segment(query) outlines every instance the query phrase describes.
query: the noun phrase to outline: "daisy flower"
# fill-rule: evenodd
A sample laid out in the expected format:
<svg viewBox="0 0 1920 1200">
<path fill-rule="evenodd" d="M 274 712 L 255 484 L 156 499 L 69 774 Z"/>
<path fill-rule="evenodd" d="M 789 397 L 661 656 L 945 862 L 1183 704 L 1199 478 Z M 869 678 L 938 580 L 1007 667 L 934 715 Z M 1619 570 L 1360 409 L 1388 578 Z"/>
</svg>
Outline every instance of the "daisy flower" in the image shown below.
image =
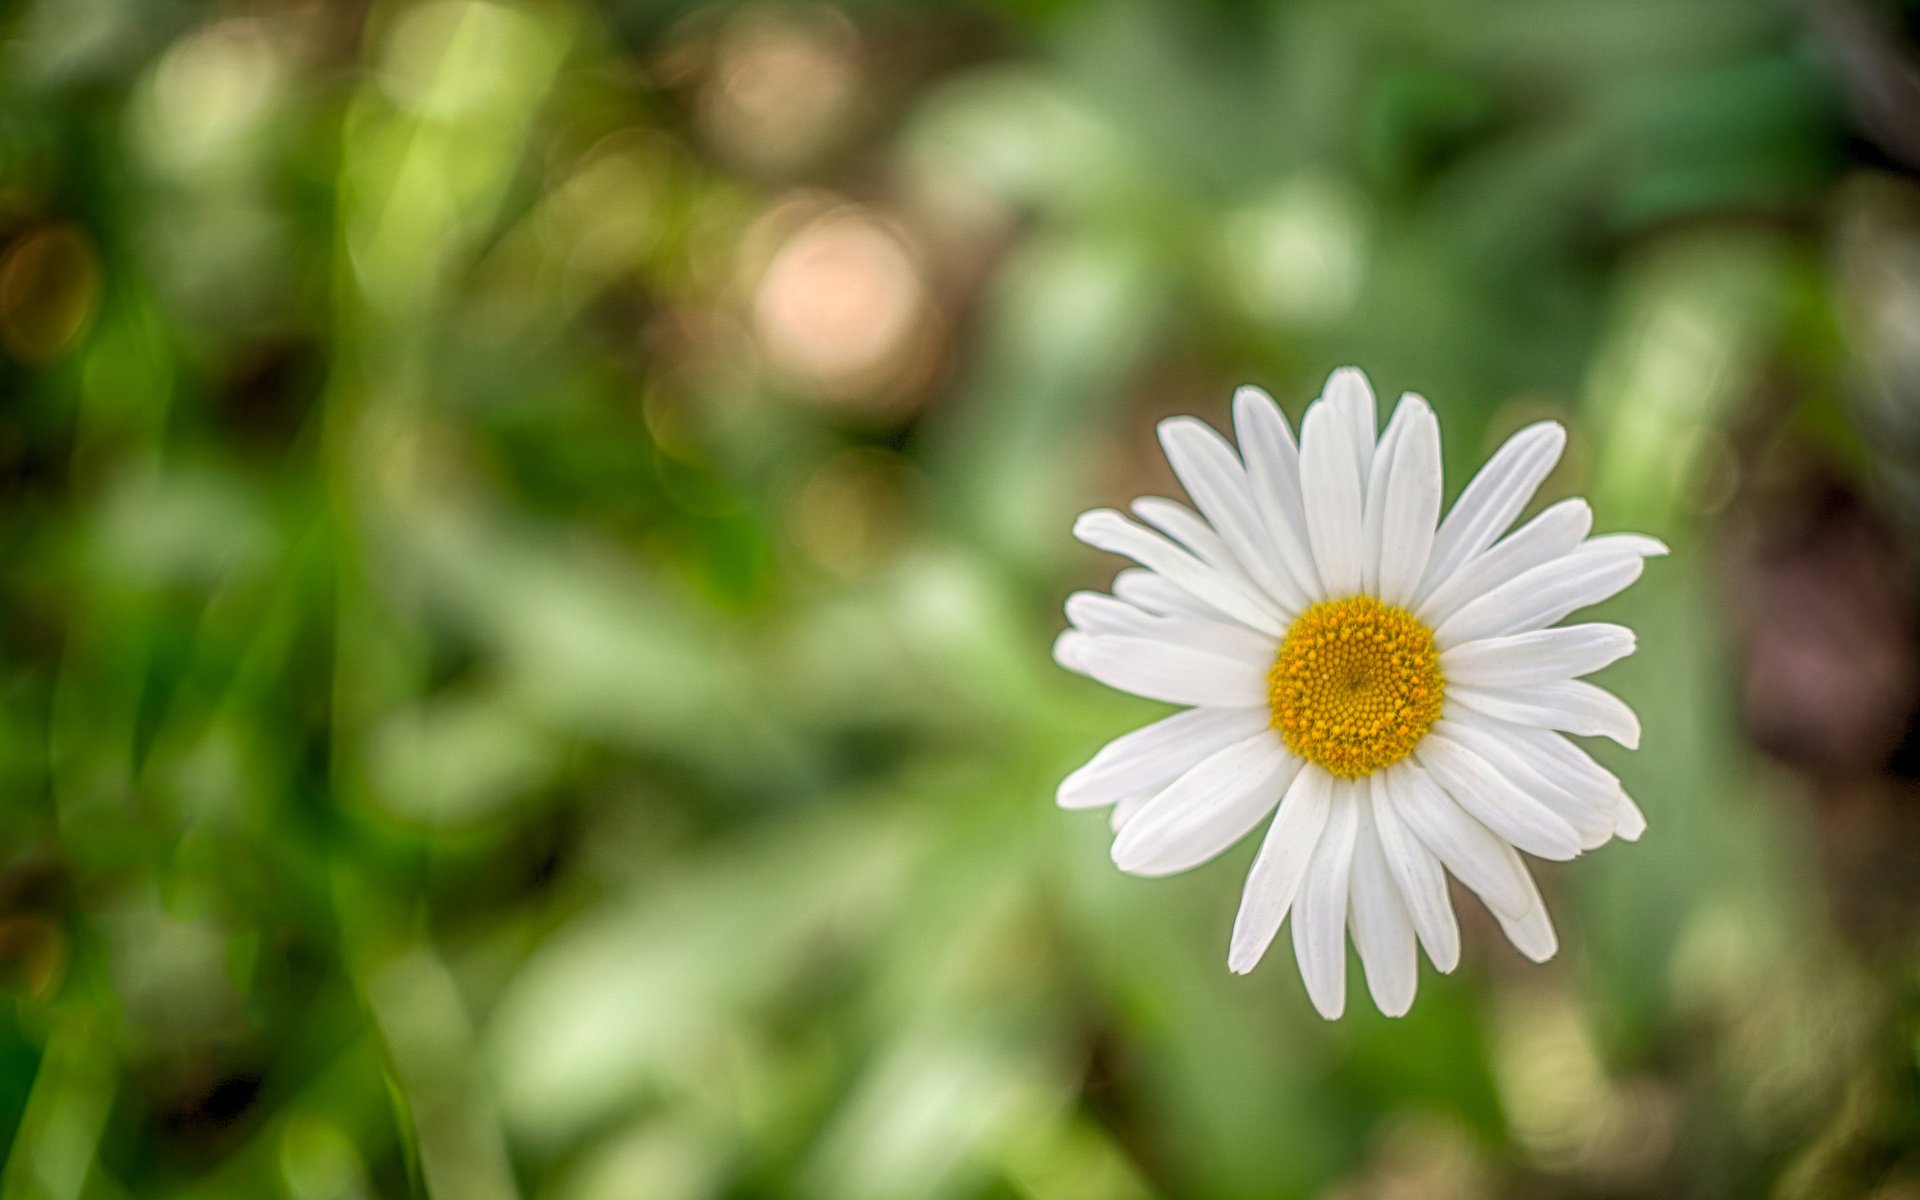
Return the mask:
<svg viewBox="0 0 1920 1200">
<path fill-rule="evenodd" d="M 1646 820 L 1615 778 L 1565 735 L 1607 736 L 1631 749 L 1640 737 L 1637 716 L 1617 697 L 1581 679 L 1632 652 L 1635 635 L 1621 625 L 1555 623 L 1628 587 L 1663 544 L 1635 534 L 1589 536 L 1593 513 L 1582 499 L 1563 500 L 1507 533 L 1564 450 L 1565 430 L 1545 421 L 1515 433 L 1472 480 L 1443 520 L 1439 422 L 1424 398 L 1404 394 L 1382 433 L 1366 376 L 1350 368 L 1336 371 L 1304 416 L 1298 443 L 1278 405 L 1259 388 L 1240 388 L 1232 405 L 1239 450 L 1200 420 L 1177 416 L 1159 425 L 1160 440 L 1194 507 L 1152 496 L 1133 502 L 1134 521 L 1112 509 L 1087 512 L 1073 526 L 1077 539 L 1138 563 L 1115 577 L 1111 593 L 1070 596 L 1056 661 L 1103 684 L 1185 709 L 1113 741 L 1059 785 L 1058 803 L 1072 809 L 1112 806 L 1113 862 L 1131 875 L 1162 876 L 1200 866 L 1268 822 L 1232 931 L 1228 967 L 1244 974 L 1260 961 L 1290 913 L 1296 962 L 1316 1009 L 1331 1020 L 1346 1007 L 1345 939 L 1350 931 L 1375 1005 L 1392 1017 L 1409 1010 L 1417 987 L 1416 942 L 1442 973 L 1456 967 L 1461 947 L 1445 874 L 1479 895 L 1519 951 L 1538 962 L 1553 956 L 1558 940 L 1521 853 L 1564 861 L 1617 837 L 1637 839 Z"/>
</svg>

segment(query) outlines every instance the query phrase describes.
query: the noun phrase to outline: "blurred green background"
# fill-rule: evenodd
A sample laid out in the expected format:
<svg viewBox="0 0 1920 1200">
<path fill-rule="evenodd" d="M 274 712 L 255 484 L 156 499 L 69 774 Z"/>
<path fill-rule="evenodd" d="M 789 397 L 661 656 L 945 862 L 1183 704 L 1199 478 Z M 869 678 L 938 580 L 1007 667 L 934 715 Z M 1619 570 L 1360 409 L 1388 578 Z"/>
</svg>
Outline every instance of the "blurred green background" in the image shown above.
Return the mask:
<svg viewBox="0 0 1920 1200">
<path fill-rule="evenodd" d="M 13 0 L 0 13 L 0 1200 L 223 1197 L 615 1200 L 1017 1198 L 1920 1197 L 1920 754 L 1914 551 L 1920 544 L 1920 6 L 1864 0 L 1383 0 L 996 0 L 826 5 L 655 0 Z M 1539 869 L 1564 947 L 1547 967 L 1526 965 L 1466 897 L 1466 959 L 1396 1022 L 1359 1003 L 1333 1026 L 1312 1014 L 1285 947 L 1248 979 L 1227 974 L 1226 941 L 1251 847 L 1172 881 L 1119 876 L 1101 815 L 1057 812 L 1052 786 L 1101 742 L 1157 714 L 1051 664 L 1060 600 L 1117 568 L 1067 537 L 1076 511 L 1172 488 L 1151 424 L 1172 411 L 1224 421 L 1233 384 L 1264 383 L 1294 414 L 1340 363 L 1433 398 L 1445 428 L 1451 490 L 1505 433 L 1545 414 L 1568 422 L 1572 448 L 1544 497 L 1589 494 L 1602 528 L 1653 531 L 1677 550 L 1605 614 L 1639 629 L 1641 653 L 1604 676 L 1646 719 L 1639 754 L 1599 749 L 1651 818 L 1645 841 Z"/>
</svg>

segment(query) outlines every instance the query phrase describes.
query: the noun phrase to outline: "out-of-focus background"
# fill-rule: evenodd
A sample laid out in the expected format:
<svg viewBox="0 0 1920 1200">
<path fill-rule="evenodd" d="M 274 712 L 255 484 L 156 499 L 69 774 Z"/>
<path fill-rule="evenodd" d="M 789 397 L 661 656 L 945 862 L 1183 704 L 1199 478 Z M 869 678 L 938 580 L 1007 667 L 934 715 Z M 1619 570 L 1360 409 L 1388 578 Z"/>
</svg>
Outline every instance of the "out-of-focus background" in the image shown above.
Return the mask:
<svg viewBox="0 0 1920 1200">
<path fill-rule="evenodd" d="M 0 9 L 0 1200 L 126 1198 L 772 1200 L 1920 1196 L 1920 755 L 1914 552 L 1920 545 L 1920 6 L 1876 0 L 1386 0 L 1023 0 L 826 4 L 584 0 L 15 0 Z M 1603 614 L 1638 628 L 1642 653 L 1604 676 L 1646 719 L 1639 754 L 1600 748 L 1650 816 L 1646 840 L 1540 869 L 1564 948 L 1545 968 L 1524 963 L 1469 898 L 1462 968 L 1424 978 L 1411 1016 L 1315 1017 L 1284 947 L 1249 979 L 1227 974 L 1226 942 L 1250 847 L 1176 880 L 1129 880 L 1109 866 L 1103 816 L 1054 809 L 1054 783 L 1106 739 L 1157 714 L 1052 665 L 1061 598 L 1119 566 L 1069 541 L 1076 511 L 1172 488 L 1151 425 L 1173 411 L 1224 420 L 1233 384 L 1265 383 L 1294 415 L 1340 363 L 1432 398 L 1446 430 L 1450 491 L 1505 433 L 1549 415 L 1573 435 L 1546 497 L 1590 495 L 1603 528 L 1656 532 L 1677 551 Z"/>
</svg>

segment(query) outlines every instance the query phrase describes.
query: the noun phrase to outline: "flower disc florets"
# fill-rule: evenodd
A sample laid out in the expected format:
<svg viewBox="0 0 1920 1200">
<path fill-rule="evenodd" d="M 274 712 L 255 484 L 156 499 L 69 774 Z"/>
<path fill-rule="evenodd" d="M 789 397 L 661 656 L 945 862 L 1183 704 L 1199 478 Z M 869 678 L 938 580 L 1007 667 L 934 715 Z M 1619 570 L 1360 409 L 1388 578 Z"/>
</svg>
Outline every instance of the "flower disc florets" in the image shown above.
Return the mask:
<svg viewBox="0 0 1920 1200">
<path fill-rule="evenodd" d="M 1273 726 L 1295 753 L 1340 777 L 1361 778 L 1410 754 L 1441 714 L 1444 684 L 1432 630 L 1407 611 L 1363 594 L 1312 605 L 1289 626 L 1268 677 Z"/>
</svg>

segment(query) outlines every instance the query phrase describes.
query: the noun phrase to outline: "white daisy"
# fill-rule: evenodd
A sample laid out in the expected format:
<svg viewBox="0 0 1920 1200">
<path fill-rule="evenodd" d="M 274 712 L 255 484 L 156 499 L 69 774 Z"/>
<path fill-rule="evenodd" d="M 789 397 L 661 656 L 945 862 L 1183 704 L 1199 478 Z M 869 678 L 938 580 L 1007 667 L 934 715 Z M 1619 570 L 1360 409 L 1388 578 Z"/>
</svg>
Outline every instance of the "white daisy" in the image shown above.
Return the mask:
<svg viewBox="0 0 1920 1200">
<path fill-rule="evenodd" d="M 1517 432 L 1473 479 L 1443 521 L 1439 423 L 1424 398 L 1407 393 L 1381 434 L 1367 378 L 1352 368 L 1336 371 L 1303 418 L 1299 443 L 1271 397 L 1248 386 L 1233 398 L 1239 452 L 1204 422 L 1179 416 L 1159 425 L 1160 441 L 1195 507 L 1149 496 L 1131 506 L 1142 525 L 1111 509 L 1086 512 L 1073 527 L 1079 540 L 1139 563 L 1115 577 L 1112 594 L 1075 593 L 1054 653 L 1060 664 L 1118 689 L 1188 708 L 1111 742 L 1059 786 L 1058 802 L 1069 809 L 1113 805 L 1113 860 L 1125 872 L 1152 877 L 1190 869 L 1218 855 L 1273 815 L 1245 886 L 1227 961 L 1241 974 L 1256 966 L 1290 912 L 1297 963 L 1315 1007 L 1330 1020 L 1345 1010 L 1345 932 L 1351 931 L 1375 1004 L 1392 1017 L 1406 1013 L 1417 990 L 1416 940 L 1443 973 L 1457 966 L 1460 940 L 1444 872 L 1479 895 L 1523 954 L 1544 962 L 1558 945 L 1538 891 L 1518 852 L 1565 861 L 1616 836 L 1637 839 L 1646 821 L 1615 778 L 1564 734 L 1596 735 L 1637 746 L 1639 722 L 1627 704 L 1581 678 L 1632 652 L 1635 635 L 1621 625 L 1553 623 L 1630 585 L 1663 544 L 1635 534 L 1589 537 L 1592 515 L 1584 500 L 1563 500 L 1506 534 L 1562 453 L 1565 430 L 1545 421 Z"/>
</svg>

